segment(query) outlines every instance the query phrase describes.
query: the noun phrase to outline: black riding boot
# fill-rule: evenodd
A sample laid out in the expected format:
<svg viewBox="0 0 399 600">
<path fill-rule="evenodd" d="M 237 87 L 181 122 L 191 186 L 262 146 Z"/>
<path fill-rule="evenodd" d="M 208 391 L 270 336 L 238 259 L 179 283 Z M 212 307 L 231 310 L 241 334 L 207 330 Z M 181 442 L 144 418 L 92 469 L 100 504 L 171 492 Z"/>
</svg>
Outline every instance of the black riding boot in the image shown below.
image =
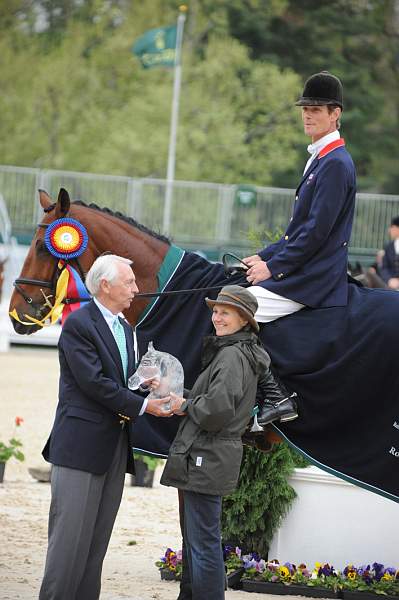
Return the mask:
<svg viewBox="0 0 399 600">
<path fill-rule="evenodd" d="M 285 422 L 293 420 L 298 417 L 297 407 L 295 399 L 298 394 L 294 393 L 288 396 L 283 390 L 275 379 L 270 370 L 259 380 L 258 389 L 261 393 L 263 398 L 263 403 L 260 404 L 260 409 L 257 415 L 258 424 L 263 427 L 275 421 Z"/>
</svg>

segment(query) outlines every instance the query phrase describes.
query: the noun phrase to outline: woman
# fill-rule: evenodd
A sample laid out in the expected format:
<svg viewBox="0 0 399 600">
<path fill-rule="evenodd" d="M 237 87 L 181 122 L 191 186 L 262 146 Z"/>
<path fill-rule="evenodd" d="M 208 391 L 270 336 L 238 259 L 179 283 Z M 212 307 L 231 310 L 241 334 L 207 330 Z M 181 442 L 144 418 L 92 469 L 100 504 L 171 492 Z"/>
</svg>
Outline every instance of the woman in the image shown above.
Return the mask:
<svg viewBox="0 0 399 600">
<path fill-rule="evenodd" d="M 212 312 L 212 319 L 216 335 L 204 339 L 202 357 L 202 370 L 191 391 L 186 391 L 184 399 L 171 393 L 172 411 L 184 416 L 170 451 L 161 480 L 162 484 L 179 488 L 184 495 L 184 541 L 187 551 L 187 566 L 191 580 L 193 600 L 220 600 L 224 598 L 224 566 L 221 544 L 220 519 L 222 496 L 234 491 L 238 479 L 242 455 L 242 436 L 249 422 L 255 402 L 259 375 L 275 396 L 278 387 L 269 370 L 270 359 L 258 340 L 259 327 L 254 317 L 257 307 L 257 302 L 254 296 L 244 288 L 236 285 L 223 287 L 216 300 L 205 299 Z"/>
</svg>

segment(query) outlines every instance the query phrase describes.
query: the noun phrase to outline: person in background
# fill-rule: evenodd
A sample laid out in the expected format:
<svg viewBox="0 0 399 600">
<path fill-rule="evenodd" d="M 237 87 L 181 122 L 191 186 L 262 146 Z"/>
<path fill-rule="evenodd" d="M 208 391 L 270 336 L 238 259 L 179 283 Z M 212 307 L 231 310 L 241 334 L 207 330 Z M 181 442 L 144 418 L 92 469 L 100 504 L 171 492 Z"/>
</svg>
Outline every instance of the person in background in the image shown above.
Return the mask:
<svg viewBox="0 0 399 600">
<path fill-rule="evenodd" d="M 49 518 L 47 559 L 39 600 L 97 600 L 100 595 L 102 566 L 121 499 L 126 472 L 135 474 L 129 420 L 139 419 L 144 412 L 157 416 L 168 416 L 160 399 L 147 399 L 127 389 L 127 381 L 134 369 L 134 343 L 131 326 L 118 315 L 128 308 L 138 290 L 130 260 L 114 255 L 105 255 L 96 259 L 87 275 L 86 286 L 93 296 L 92 300 L 67 317 L 58 344 L 60 366 L 59 399 L 52 431 L 43 452 L 44 458 L 53 464 L 51 478 L 51 502 Z"/>
<path fill-rule="evenodd" d="M 183 494 L 184 516 L 183 548 L 184 552 L 183 565 L 188 569 L 192 600 L 220 600 L 224 599 L 225 577 L 221 542 L 220 519 L 222 496 L 232 492 L 237 484 L 243 452 L 241 438 L 248 424 L 255 404 L 258 380 L 261 376 L 264 395 L 279 400 L 286 398 L 269 369 L 270 359 L 258 339 L 259 326 L 254 317 L 257 306 L 256 298 L 247 290 L 237 285 L 223 287 L 216 300 L 205 299 L 212 312 L 212 320 L 216 335 L 204 338 L 202 357 L 202 369 L 192 389 L 185 391 L 186 399 L 172 394 L 163 401 L 170 401 L 173 413 L 184 415 L 170 450 L 161 480 L 162 484 L 178 488 Z"/>
<path fill-rule="evenodd" d="M 382 261 L 382 266 L 380 270 L 380 275 L 387 285 L 389 289 L 398 290 L 399 288 L 399 216 L 392 219 L 388 232 L 390 236 L 391 240 L 385 247 L 385 250 Z"/>
<path fill-rule="evenodd" d="M 266 323 L 300 310 L 305 306 L 314 308 L 323 307 L 346 306 L 348 299 L 348 245 L 351 234 L 355 207 L 356 183 L 355 168 L 351 157 L 339 132 L 341 115 L 343 108 L 343 89 L 341 81 L 331 73 L 323 71 L 313 75 L 306 81 L 303 92 L 296 105 L 301 107 L 304 133 L 312 139 L 308 149 L 310 156 L 296 191 L 293 211 L 285 232 L 281 239 L 243 260 L 248 266 L 247 279 L 252 285 L 247 289 L 256 296 L 259 306 L 256 316 L 257 321 Z M 266 401 L 258 417 L 259 424 L 265 425 L 273 421 L 297 416 L 297 408 L 293 399 L 289 396 L 286 401 L 278 404 Z"/>
</svg>

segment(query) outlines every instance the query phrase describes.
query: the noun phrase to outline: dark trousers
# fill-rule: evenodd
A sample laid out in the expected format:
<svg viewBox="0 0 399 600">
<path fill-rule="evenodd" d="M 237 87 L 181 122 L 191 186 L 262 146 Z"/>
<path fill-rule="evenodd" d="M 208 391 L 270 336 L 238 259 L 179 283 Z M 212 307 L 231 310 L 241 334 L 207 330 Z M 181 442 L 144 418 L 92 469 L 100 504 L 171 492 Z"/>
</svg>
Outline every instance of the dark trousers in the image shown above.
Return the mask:
<svg viewBox="0 0 399 600">
<path fill-rule="evenodd" d="M 224 565 L 221 541 L 220 521 L 222 498 L 219 496 L 183 491 L 184 503 L 184 542 L 187 555 L 187 565 L 192 588 L 192 600 L 224 600 L 225 578 Z"/>
<path fill-rule="evenodd" d="M 126 431 L 121 431 L 120 438 L 109 470 L 103 476 L 65 467 L 53 466 L 51 480 L 51 491 L 52 495 L 49 518 L 48 547 L 44 576 L 38 600 L 97 600 L 100 595 L 102 566 L 122 495 L 126 469 L 128 445 Z"/>
</svg>

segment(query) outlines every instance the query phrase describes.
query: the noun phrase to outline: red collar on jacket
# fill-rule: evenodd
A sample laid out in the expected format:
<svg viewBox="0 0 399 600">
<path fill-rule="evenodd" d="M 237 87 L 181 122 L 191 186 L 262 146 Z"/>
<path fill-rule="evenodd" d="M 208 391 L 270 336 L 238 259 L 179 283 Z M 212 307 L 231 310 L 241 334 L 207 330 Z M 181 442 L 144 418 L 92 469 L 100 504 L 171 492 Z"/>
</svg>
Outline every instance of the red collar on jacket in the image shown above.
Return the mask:
<svg viewBox="0 0 399 600">
<path fill-rule="evenodd" d="M 334 141 L 326 145 L 319 153 L 317 157 L 319 159 L 325 156 L 332 151 L 339 147 L 345 146 L 345 142 L 344 138 L 340 138 L 340 139 Z"/>
</svg>

